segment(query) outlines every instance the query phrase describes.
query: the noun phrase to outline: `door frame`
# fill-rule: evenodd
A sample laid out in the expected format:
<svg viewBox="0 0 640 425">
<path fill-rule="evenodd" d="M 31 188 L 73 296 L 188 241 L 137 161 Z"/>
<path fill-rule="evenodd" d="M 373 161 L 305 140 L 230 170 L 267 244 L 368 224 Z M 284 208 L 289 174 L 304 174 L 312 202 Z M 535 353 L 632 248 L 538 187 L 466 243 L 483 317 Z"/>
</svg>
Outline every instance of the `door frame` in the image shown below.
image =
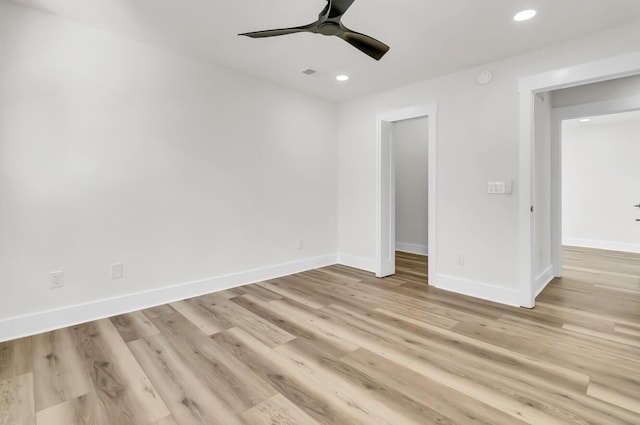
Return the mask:
<svg viewBox="0 0 640 425">
<path fill-rule="evenodd" d="M 377 168 L 376 235 L 376 277 L 383 277 L 395 274 L 395 159 L 392 136 L 392 123 L 415 118 L 427 117 L 428 129 L 428 252 L 429 259 L 428 282 L 433 284 L 437 269 L 436 252 L 436 211 L 437 175 L 436 171 L 437 137 L 437 104 L 436 102 L 399 109 L 377 114 Z"/>
<path fill-rule="evenodd" d="M 519 185 L 519 263 L 520 267 L 519 280 L 520 305 L 527 308 L 533 308 L 538 291 L 535 284 L 534 267 L 535 238 L 534 231 L 535 160 L 534 105 L 534 96 L 539 93 L 598 82 L 640 74 L 640 52 L 629 54 L 583 64 L 525 77 L 519 79 L 520 108 L 519 161 L 520 178 Z"/>
</svg>

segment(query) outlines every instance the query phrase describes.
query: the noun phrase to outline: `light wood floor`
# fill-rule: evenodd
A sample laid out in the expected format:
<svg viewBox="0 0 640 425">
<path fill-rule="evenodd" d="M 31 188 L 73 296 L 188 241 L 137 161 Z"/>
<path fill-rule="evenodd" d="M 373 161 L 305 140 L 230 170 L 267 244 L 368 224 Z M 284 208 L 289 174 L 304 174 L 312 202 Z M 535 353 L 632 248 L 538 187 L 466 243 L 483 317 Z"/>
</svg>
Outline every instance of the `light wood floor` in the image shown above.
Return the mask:
<svg viewBox="0 0 640 425">
<path fill-rule="evenodd" d="M 141 424 L 169 425 L 214 424 L 368 425 L 441 424 L 640 424 L 640 256 L 567 248 L 564 278 L 556 281 L 540 296 L 535 310 L 510 308 L 426 287 L 426 258 L 399 253 L 397 276 L 382 280 L 347 267 L 334 266 L 18 340 L 0 344 L 0 425 Z"/>
</svg>

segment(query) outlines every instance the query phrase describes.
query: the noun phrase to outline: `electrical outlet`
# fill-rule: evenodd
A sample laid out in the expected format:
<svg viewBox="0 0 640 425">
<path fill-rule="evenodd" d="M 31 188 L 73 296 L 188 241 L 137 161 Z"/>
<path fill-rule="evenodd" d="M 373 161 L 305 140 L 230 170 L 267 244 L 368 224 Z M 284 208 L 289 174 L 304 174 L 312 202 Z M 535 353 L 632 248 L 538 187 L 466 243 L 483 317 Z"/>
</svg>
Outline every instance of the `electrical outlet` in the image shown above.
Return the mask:
<svg viewBox="0 0 640 425">
<path fill-rule="evenodd" d="M 456 258 L 456 264 L 459 265 L 463 266 L 465 263 L 465 258 L 463 254 L 458 254 Z"/>
<path fill-rule="evenodd" d="M 65 272 L 61 271 L 50 272 L 50 289 L 55 289 L 60 288 L 64 286 L 64 273 Z"/>
<path fill-rule="evenodd" d="M 119 279 L 123 278 L 123 264 L 121 263 L 111 264 L 111 278 L 114 279 Z"/>
</svg>

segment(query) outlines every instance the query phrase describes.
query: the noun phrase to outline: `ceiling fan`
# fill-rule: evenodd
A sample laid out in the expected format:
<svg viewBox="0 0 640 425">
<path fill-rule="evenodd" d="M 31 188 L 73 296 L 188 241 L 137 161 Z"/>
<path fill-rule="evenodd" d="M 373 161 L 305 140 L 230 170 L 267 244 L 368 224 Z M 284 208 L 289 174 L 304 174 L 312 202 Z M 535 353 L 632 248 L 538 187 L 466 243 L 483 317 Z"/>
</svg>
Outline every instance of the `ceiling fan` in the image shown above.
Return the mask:
<svg viewBox="0 0 640 425">
<path fill-rule="evenodd" d="M 298 27 L 278 29 L 245 33 L 239 35 L 247 36 L 253 38 L 260 38 L 284 35 L 301 32 L 307 32 L 329 36 L 337 36 L 353 46 L 376 60 L 380 60 L 390 48 L 385 44 L 369 36 L 350 30 L 342 24 L 341 19 L 355 0 L 327 0 L 328 3 L 320 13 L 318 20 L 308 25 Z"/>
</svg>

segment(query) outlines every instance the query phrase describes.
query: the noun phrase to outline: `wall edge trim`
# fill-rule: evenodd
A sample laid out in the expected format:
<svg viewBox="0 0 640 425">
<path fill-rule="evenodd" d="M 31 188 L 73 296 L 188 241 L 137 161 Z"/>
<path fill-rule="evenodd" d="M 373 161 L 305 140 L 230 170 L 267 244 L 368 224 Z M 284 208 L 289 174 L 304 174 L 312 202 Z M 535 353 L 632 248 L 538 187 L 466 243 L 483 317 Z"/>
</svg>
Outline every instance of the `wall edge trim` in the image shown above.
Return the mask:
<svg viewBox="0 0 640 425">
<path fill-rule="evenodd" d="M 427 245 L 399 242 L 396 241 L 396 251 L 399 251 L 419 255 L 428 255 L 429 251 Z"/>
<path fill-rule="evenodd" d="M 428 283 L 434 287 L 452 292 L 485 300 L 517 307 L 521 307 L 520 300 L 520 291 L 516 288 L 507 288 L 483 282 L 466 279 L 448 275 L 437 274 L 435 282 Z"/>
<path fill-rule="evenodd" d="M 338 264 L 350 267 L 373 273 L 375 273 L 377 268 L 377 260 L 363 257 L 360 257 L 342 253 L 337 254 L 337 264 Z"/>
<path fill-rule="evenodd" d="M 0 342 L 16 339 L 92 321 L 140 310 L 181 300 L 250 284 L 336 264 L 338 257 L 334 254 L 322 256 L 235 273 L 165 287 L 111 298 L 94 301 L 0 320 Z"/>
<path fill-rule="evenodd" d="M 562 245 L 588 248 L 633 253 L 640 253 L 640 244 L 628 243 L 624 242 L 608 241 L 564 237 L 562 240 Z"/>
</svg>

